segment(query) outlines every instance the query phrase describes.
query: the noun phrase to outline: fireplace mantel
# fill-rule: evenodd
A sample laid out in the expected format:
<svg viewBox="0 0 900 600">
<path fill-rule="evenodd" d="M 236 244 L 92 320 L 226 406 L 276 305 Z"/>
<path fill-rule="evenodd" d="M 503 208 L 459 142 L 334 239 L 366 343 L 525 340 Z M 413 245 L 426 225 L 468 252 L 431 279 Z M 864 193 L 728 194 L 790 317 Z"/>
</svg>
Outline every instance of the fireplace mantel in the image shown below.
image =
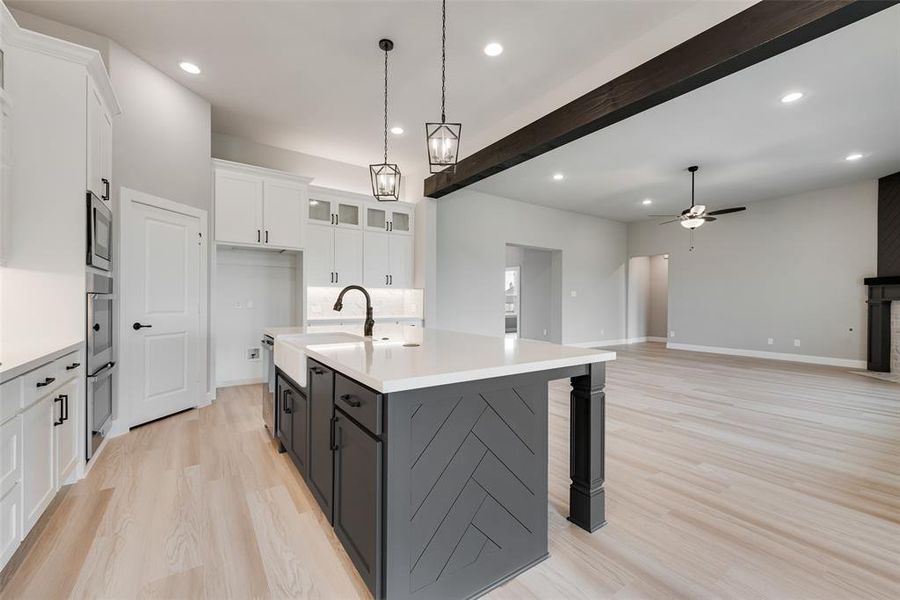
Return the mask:
<svg viewBox="0 0 900 600">
<path fill-rule="evenodd" d="M 891 302 L 900 302 L 900 276 L 870 277 L 863 280 L 868 287 L 868 333 L 867 366 L 869 371 L 886 372 L 891 372 Z"/>
</svg>

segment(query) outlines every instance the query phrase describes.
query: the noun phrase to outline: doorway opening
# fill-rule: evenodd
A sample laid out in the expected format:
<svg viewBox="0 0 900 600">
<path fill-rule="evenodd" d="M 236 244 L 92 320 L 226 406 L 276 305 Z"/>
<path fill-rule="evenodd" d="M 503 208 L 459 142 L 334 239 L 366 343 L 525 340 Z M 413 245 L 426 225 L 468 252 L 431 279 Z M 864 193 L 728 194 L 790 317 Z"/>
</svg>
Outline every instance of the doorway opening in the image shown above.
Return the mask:
<svg viewBox="0 0 900 600">
<path fill-rule="evenodd" d="M 561 276 L 562 252 L 558 250 L 539 248 L 513 244 L 506 244 L 506 263 L 504 283 L 504 329 L 506 337 L 540 340 L 561 343 L 562 335 L 562 280 Z"/>
<path fill-rule="evenodd" d="M 630 258 L 628 266 L 627 320 L 627 343 L 650 342 L 666 342 L 668 337 L 668 279 L 669 257 L 668 253 L 650 256 L 641 256 Z"/>
</svg>

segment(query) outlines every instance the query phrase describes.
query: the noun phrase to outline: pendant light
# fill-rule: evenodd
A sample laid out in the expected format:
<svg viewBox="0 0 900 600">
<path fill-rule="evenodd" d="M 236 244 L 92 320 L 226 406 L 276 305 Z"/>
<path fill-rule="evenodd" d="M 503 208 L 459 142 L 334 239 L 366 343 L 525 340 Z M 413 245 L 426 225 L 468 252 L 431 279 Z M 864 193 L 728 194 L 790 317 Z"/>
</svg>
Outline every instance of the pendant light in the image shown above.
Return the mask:
<svg viewBox="0 0 900 600">
<path fill-rule="evenodd" d="M 378 46 L 384 53 L 384 163 L 370 165 L 370 172 L 373 195 L 378 201 L 399 201 L 399 195 L 401 175 L 398 165 L 388 163 L 388 52 L 392 50 L 395 44 L 389 39 L 381 39 Z"/>
<path fill-rule="evenodd" d="M 430 170 L 432 174 L 446 171 L 455 172 L 457 162 L 461 129 L 461 123 L 447 123 L 445 110 L 446 84 L 446 0 L 442 0 L 442 73 L 441 78 L 442 82 L 441 97 L 441 123 L 426 123 L 426 139 Z"/>
</svg>

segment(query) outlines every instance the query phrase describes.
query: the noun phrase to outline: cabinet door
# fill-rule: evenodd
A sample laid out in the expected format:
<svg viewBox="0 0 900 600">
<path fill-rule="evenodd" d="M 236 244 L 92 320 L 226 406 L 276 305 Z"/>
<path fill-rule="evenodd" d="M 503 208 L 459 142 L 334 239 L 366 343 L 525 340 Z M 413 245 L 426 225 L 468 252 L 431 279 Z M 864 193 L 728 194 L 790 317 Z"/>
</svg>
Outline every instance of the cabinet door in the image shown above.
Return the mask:
<svg viewBox="0 0 900 600">
<path fill-rule="evenodd" d="M 369 230 L 387 232 L 389 227 L 389 211 L 383 208 L 370 207 L 366 207 L 366 229 Z"/>
<path fill-rule="evenodd" d="M 104 193 L 110 195 L 106 199 L 111 201 L 112 171 L 112 123 L 110 114 L 104 108 L 101 112 L 100 131 L 100 175 Z M 111 183 L 107 184 L 103 184 L 103 180 Z"/>
<path fill-rule="evenodd" d="M 262 243 L 263 217 L 263 193 L 261 180 L 240 174 L 217 171 L 215 181 L 215 240 L 247 244 Z"/>
<path fill-rule="evenodd" d="M 292 421 L 291 430 L 291 442 L 289 447 L 290 453 L 301 475 L 306 477 L 308 470 L 308 410 L 307 398 L 297 390 L 289 384 L 286 388 L 285 401 L 290 403 L 290 416 Z"/>
<path fill-rule="evenodd" d="M 287 391 L 289 387 L 283 377 L 279 375 L 276 379 L 276 400 L 277 404 L 276 408 L 279 412 L 276 421 L 276 436 L 284 448 L 290 451 L 291 445 L 291 435 L 293 422 L 291 412 L 290 401 L 285 399 Z"/>
<path fill-rule="evenodd" d="M 393 233 L 411 234 L 413 225 L 412 211 L 400 210 L 396 209 L 391 211 L 389 229 Z"/>
<path fill-rule="evenodd" d="M 389 282 L 388 276 L 391 268 L 390 261 L 391 234 L 386 232 L 366 231 L 364 238 L 364 286 L 369 287 L 386 287 Z"/>
<path fill-rule="evenodd" d="M 329 225 L 316 225 L 310 224 L 307 228 L 306 234 L 307 238 L 305 247 L 304 276 L 307 286 L 329 286 L 335 284 L 334 265 L 334 257 L 335 229 Z"/>
<path fill-rule="evenodd" d="M 333 475 L 332 426 L 332 418 L 334 414 L 333 394 L 334 384 L 334 374 L 329 368 L 316 364 L 310 364 L 308 371 L 308 392 L 310 431 L 308 466 L 308 480 L 309 486 L 329 522 L 332 522 Z"/>
<path fill-rule="evenodd" d="M 380 598 L 381 567 L 382 497 L 382 443 L 356 424 L 340 411 L 335 410 L 335 419 L 334 526 L 335 532 L 367 586 L 375 598 Z"/>
<path fill-rule="evenodd" d="M 87 189 L 95 193 L 98 197 L 102 197 L 105 192 L 102 182 L 103 174 L 103 160 L 102 151 L 104 131 L 103 124 L 105 113 L 102 101 L 98 92 L 92 82 L 88 81 L 87 92 L 87 154 L 86 175 Z"/>
<path fill-rule="evenodd" d="M 21 446 L 22 435 L 21 437 L 22 418 L 17 415 L 0 426 L 0 496 L 6 495 L 21 479 L 21 463 L 22 459 Z"/>
<path fill-rule="evenodd" d="M 274 246 L 299 249 L 301 245 L 301 224 L 304 196 L 304 192 L 301 188 L 278 182 L 266 181 L 264 185 L 263 205 L 264 227 L 263 242 Z"/>
<path fill-rule="evenodd" d="M 412 284 L 413 254 L 413 240 L 411 236 L 390 234 L 390 283 L 391 287 L 402 288 L 410 288 Z"/>
<path fill-rule="evenodd" d="M 346 202 L 335 202 L 333 205 L 335 216 L 335 225 L 341 228 L 354 229 L 362 229 L 362 207 L 358 204 Z"/>
<path fill-rule="evenodd" d="M 23 492 L 22 500 L 23 520 L 23 535 L 27 534 L 46 508 L 54 495 L 56 483 L 54 479 L 54 424 L 59 414 L 58 403 L 54 402 L 55 395 L 51 394 L 42 398 L 23 412 L 22 454 L 23 462 L 22 476 Z"/>
<path fill-rule="evenodd" d="M 317 198 L 312 197 L 307 200 L 307 220 L 309 224 L 334 225 L 334 215 L 331 206 L 331 202 Z"/>
<path fill-rule="evenodd" d="M 20 486 L 16 486 L 0 498 L 0 571 L 18 548 L 22 536 L 20 530 L 20 515 L 21 501 Z"/>
<path fill-rule="evenodd" d="M 61 398 L 61 402 L 57 403 L 58 418 L 56 420 L 59 424 L 54 426 L 56 454 L 56 480 L 59 486 L 65 484 L 74 470 L 78 455 L 78 430 L 77 423 L 81 422 L 79 417 L 81 404 L 80 397 L 80 387 L 76 379 L 63 386 L 54 393 L 54 399 Z"/>
<path fill-rule="evenodd" d="M 354 284 L 361 285 L 363 278 L 363 232 L 359 230 L 334 228 L 334 270 L 336 274 L 336 284 L 342 286 Z"/>
</svg>

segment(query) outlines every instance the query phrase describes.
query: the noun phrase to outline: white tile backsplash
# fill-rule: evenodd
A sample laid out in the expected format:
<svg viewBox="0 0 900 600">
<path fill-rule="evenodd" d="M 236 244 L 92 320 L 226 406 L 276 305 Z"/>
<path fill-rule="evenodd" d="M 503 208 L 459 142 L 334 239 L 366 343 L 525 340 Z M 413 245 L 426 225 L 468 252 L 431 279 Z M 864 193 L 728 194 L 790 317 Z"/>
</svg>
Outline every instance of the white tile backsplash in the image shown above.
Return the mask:
<svg viewBox="0 0 900 600">
<path fill-rule="evenodd" d="M 348 292 L 344 297 L 342 312 L 333 311 L 333 305 L 342 288 L 332 287 L 308 287 L 307 292 L 307 320 L 342 319 L 365 318 L 365 299 L 362 293 L 355 291 Z M 398 289 L 374 288 L 368 290 L 372 300 L 374 314 L 376 321 L 380 318 L 424 319 L 424 289 Z"/>
</svg>

